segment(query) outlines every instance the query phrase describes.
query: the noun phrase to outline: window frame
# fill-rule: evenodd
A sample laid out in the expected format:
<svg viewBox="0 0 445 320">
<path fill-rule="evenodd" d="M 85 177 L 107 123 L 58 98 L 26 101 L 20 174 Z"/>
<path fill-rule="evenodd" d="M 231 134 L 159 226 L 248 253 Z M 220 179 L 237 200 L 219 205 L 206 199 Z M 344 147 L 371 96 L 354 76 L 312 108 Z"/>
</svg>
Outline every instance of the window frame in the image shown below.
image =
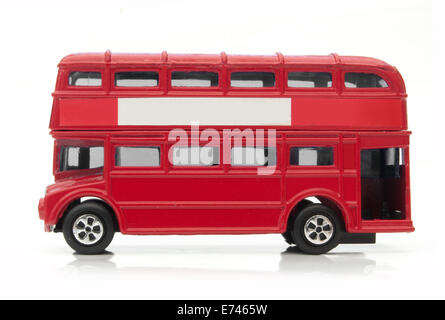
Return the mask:
<svg viewBox="0 0 445 320">
<path fill-rule="evenodd" d="M 113 68 L 111 71 L 112 75 L 111 76 L 111 90 L 122 91 L 156 91 L 160 89 L 162 81 L 162 71 L 159 67 L 155 67 L 151 68 L 146 66 L 139 68 Z M 151 86 L 147 87 L 139 86 L 115 86 L 115 77 L 116 73 L 120 73 L 121 72 L 158 72 L 158 82 L 157 86 Z"/>
<path fill-rule="evenodd" d="M 253 169 L 261 168 L 265 168 L 270 167 L 269 165 L 265 166 L 266 165 L 255 165 L 243 164 L 237 165 L 232 164 L 232 152 L 234 148 L 255 148 L 253 149 L 262 148 L 266 149 L 271 148 L 275 148 L 276 152 L 276 154 L 275 161 L 276 159 L 275 167 L 278 167 L 279 162 L 278 157 L 278 144 L 274 147 L 265 146 L 261 147 L 255 146 L 257 145 L 251 146 L 246 145 L 238 146 L 234 146 L 232 143 L 230 150 L 230 164 L 229 164 L 231 168 L 244 168 L 242 169 L 251 168 L 255 168 Z"/>
<path fill-rule="evenodd" d="M 159 171 L 164 169 L 164 163 L 163 156 L 164 158 L 163 142 L 145 142 L 141 141 L 141 142 L 130 141 L 124 142 L 126 141 L 120 141 L 118 142 L 113 142 L 111 147 L 110 164 L 111 170 L 126 171 L 124 170 L 138 171 L 142 170 L 147 171 Z M 159 166 L 116 166 L 116 153 L 118 147 L 137 147 L 141 148 L 145 147 L 147 148 L 151 147 L 155 147 L 159 148 Z"/>
<path fill-rule="evenodd" d="M 224 74 L 220 68 L 214 67 L 209 68 L 199 67 L 195 68 L 191 67 L 186 67 L 176 66 L 168 68 L 167 73 L 167 90 L 171 92 L 190 91 L 202 90 L 209 91 L 220 91 L 222 88 L 222 84 L 224 80 L 222 76 Z M 215 87 L 209 86 L 210 87 L 202 86 L 172 86 L 172 72 L 203 72 L 216 73 L 218 76 L 218 86 L 213 86 Z"/>
<path fill-rule="evenodd" d="M 207 146 L 207 143 L 203 143 L 198 146 L 200 148 L 207 147 L 212 148 L 217 148 L 219 149 L 218 160 L 219 158 L 219 163 L 215 165 L 206 165 L 202 164 L 192 165 L 186 165 L 180 164 L 182 165 L 176 165 L 172 163 L 169 162 L 170 167 L 174 169 L 181 168 L 186 168 L 190 169 L 201 168 L 208 169 L 217 168 L 221 168 L 222 166 L 222 156 L 221 147 L 220 145 L 216 146 Z M 172 144 L 173 145 L 169 145 L 169 151 L 171 150 L 170 149 L 175 147 L 182 148 L 190 148 L 195 147 L 197 146 L 193 146 L 187 145 L 189 146 L 183 146 Z"/>
<path fill-rule="evenodd" d="M 264 67 L 259 68 L 249 67 L 244 67 L 240 68 L 227 68 L 227 90 L 234 92 L 240 91 L 238 92 L 249 91 L 277 91 L 278 94 L 281 87 L 280 78 L 280 69 L 276 69 Z M 232 73 L 236 73 L 239 72 L 266 72 L 273 73 L 275 77 L 275 85 L 272 87 L 233 87 L 231 84 L 231 77 Z"/>
<path fill-rule="evenodd" d="M 310 170 L 337 169 L 339 168 L 338 149 L 338 143 L 320 143 L 322 142 L 317 143 L 309 141 L 305 142 L 294 142 L 290 141 L 287 143 L 286 154 L 286 164 L 288 169 L 293 170 Z M 291 152 L 291 148 L 310 148 L 313 147 L 328 147 L 332 148 L 333 152 L 333 165 L 305 165 L 291 164 L 290 160 Z"/>
<path fill-rule="evenodd" d="M 223 170 L 223 148 L 222 141 L 219 142 L 217 146 L 212 147 L 219 147 L 219 165 L 175 165 L 169 161 L 168 157 L 168 153 L 170 149 L 176 146 L 179 147 L 195 147 L 191 145 L 192 138 L 190 136 L 188 139 L 188 145 L 177 145 L 177 142 L 173 141 L 167 141 L 167 152 L 166 156 L 168 167 L 168 171 L 171 172 L 185 171 L 189 170 L 196 171 L 196 170 L 201 171 L 208 171 Z M 208 146 L 209 141 L 196 141 L 197 146 L 204 147 Z"/>
<path fill-rule="evenodd" d="M 54 143 L 53 166 L 53 173 L 56 179 L 61 179 L 74 176 L 83 175 L 83 173 L 87 173 L 90 175 L 104 174 L 106 169 L 107 163 L 107 159 L 106 142 L 100 139 L 96 139 L 74 138 L 75 137 L 68 139 L 64 138 L 58 139 L 57 137 Z M 95 168 L 89 169 L 91 168 L 79 169 L 67 170 L 61 171 L 61 153 L 62 147 L 102 147 L 104 154 L 104 161 L 103 166 Z"/>
<path fill-rule="evenodd" d="M 341 75 L 340 79 L 342 92 L 343 91 L 347 93 L 360 92 L 375 92 L 373 93 L 381 92 L 383 93 L 394 92 L 392 84 L 389 78 L 385 73 L 378 70 L 374 70 L 362 68 L 358 69 L 346 68 L 341 71 Z M 377 88 L 373 87 L 369 88 L 352 88 L 346 87 L 345 82 L 345 73 L 359 73 L 374 74 L 380 77 L 387 83 L 388 87 Z"/>
<path fill-rule="evenodd" d="M 76 68 L 68 69 L 66 74 L 66 78 L 65 87 L 66 88 L 70 90 L 89 90 L 94 91 L 101 90 L 105 90 L 106 84 L 105 74 L 105 70 L 100 68 L 86 68 L 80 67 L 82 68 Z M 74 72 L 96 72 L 101 74 L 101 85 L 99 86 L 91 86 L 71 85 L 69 83 L 69 78 L 71 73 L 73 73 Z"/>
<path fill-rule="evenodd" d="M 316 91 L 333 92 L 337 92 L 337 82 L 338 72 L 332 68 L 323 68 L 317 67 L 313 68 L 303 66 L 305 67 L 289 67 L 284 70 L 284 87 L 285 91 Z M 331 87 L 304 87 L 298 88 L 300 87 L 290 87 L 288 84 L 288 77 L 290 72 L 317 72 L 330 73 L 332 78 L 332 83 Z"/>
</svg>

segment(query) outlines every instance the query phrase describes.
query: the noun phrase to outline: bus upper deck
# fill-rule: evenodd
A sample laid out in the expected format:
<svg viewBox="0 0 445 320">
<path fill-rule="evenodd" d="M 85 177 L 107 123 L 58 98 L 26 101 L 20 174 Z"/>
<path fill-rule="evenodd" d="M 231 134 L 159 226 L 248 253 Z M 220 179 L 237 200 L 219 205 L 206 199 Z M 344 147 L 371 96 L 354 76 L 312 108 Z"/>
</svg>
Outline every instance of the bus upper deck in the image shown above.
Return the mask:
<svg viewBox="0 0 445 320">
<path fill-rule="evenodd" d="M 223 127 L 230 126 L 266 127 L 270 126 L 301 130 L 407 130 L 405 85 L 401 76 L 395 67 L 374 58 L 342 56 L 335 54 L 324 56 L 285 56 L 279 53 L 268 56 L 192 54 L 113 54 L 107 53 L 75 54 L 65 57 L 60 62 L 50 126 L 51 130 L 128 130 L 165 129 L 169 126 L 189 126 L 191 122 L 199 122 L 201 126 Z"/>
</svg>

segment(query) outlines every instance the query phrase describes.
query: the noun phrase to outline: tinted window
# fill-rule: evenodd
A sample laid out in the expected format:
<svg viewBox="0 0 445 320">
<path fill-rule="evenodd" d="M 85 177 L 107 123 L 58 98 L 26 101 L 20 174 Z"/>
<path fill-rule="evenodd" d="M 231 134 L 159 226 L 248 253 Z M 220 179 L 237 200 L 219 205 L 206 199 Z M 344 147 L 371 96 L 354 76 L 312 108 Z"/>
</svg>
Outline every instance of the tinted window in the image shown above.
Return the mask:
<svg viewBox="0 0 445 320">
<path fill-rule="evenodd" d="M 272 72 L 231 72 L 231 87 L 252 87 L 256 88 L 261 87 L 275 87 L 275 74 Z"/>
<path fill-rule="evenodd" d="M 71 72 L 69 75 L 69 85 L 72 86 L 101 86 L 102 83 L 101 74 L 100 72 L 81 72 L 75 71 L 77 72 Z"/>
<path fill-rule="evenodd" d="M 115 73 L 115 86 L 120 87 L 151 87 L 158 86 L 159 76 L 157 72 L 142 72 L 136 71 L 138 72 L 119 72 Z"/>
<path fill-rule="evenodd" d="M 361 178 L 400 178 L 400 166 L 404 165 L 403 152 L 403 148 L 388 148 L 384 149 L 369 149 L 361 150 Z"/>
<path fill-rule="evenodd" d="M 152 146 L 154 147 L 117 147 L 115 155 L 115 165 L 123 167 L 153 167 L 160 166 L 160 147 Z"/>
<path fill-rule="evenodd" d="M 260 147 L 262 148 L 254 147 L 233 147 L 231 150 L 231 164 L 234 166 L 271 166 L 276 165 L 276 147 Z"/>
<path fill-rule="evenodd" d="M 219 165 L 219 147 L 180 147 L 173 147 L 172 154 L 172 164 L 176 166 L 210 166 Z"/>
<path fill-rule="evenodd" d="M 301 88 L 318 88 L 316 87 L 324 88 L 332 86 L 332 77 L 331 73 L 325 72 L 288 72 L 288 87 Z"/>
<path fill-rule="evenodd" d="M 178 71 L 173 71 L 171 77 L 171 85 L 178 87 L 218 87 L 218 73 L 213 72 L 201 71 L 182 72 Z"/>
<path fill-rule="evenodd" d="M 74 170 L 87 169 L 91 169 L 103 167 L 104 161 L 104 148 L 101 146 L 90 147 L 68 146 L 62 146 L 60 150 L 60 171 Z"/>
<path fill-rule="evenodd" d="M 333 147 L 292 147 L 290 150 L 290 165 L 309 166 L 316 166 L 333 165 Z"/>
<path fill-rule="evenodd" d="M 378 75 L 369 73 L 345 73 L 345 87 L 348 88 L 385 88 L 389 86 L 386 81 Z"/>
</svg>

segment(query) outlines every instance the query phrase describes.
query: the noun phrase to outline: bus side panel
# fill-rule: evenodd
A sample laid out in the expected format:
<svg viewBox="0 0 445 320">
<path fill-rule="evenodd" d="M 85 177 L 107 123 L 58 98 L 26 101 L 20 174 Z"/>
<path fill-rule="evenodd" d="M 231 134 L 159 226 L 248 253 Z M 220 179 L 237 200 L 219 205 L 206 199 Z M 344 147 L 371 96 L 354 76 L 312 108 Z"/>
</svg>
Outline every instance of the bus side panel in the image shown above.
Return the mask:
<svg viewBox="0 0 445 320">
<path fill-rule="evenodd" d="M 58 125 L 62 128 L 67 127 L 86 127 L 90 126 L 107 127 L 117 126 L 118 122 L 118 107 L 116 98 L 70 98 L 68 99 L 60 99 L 58 105 L 59 109 L 57 113 L 59 117 L 59 121 Z"/>
<path fill-rule="evenodd" d="M 129 177 L 112 176 L 112 194 L 121 208 L 126 222 L 125 231 L 129 233 L 135 232 L 160 233 L 179 233 L 193 230 L 206 233 L 228 233 L 237 231 L 264 232 L 277 230 L 278 220 L 282 209 L 280 199 L 280 176 L 263 177 L 259 180 L 257 176 L 241 175 L 243 176 L 201 174 L 197 172 L 187 175 L 183 172 L 179 174 L 171 172 L 163 176 L 147 175 L 136 175 Z"/>
<path fill-rule="evenodd" d="M 358 211 L 360 195 L 359 189 L 360 185 L 360 178 L 359 174 L 360 170 L 360 161 L 358 147 L 358 140 L 356 136 L 349 135 L 349 137 L 344 137 L 343 140 L 342 170 L 343 174 L 343 197 L 346 204 L 348 206 L 349 216 L 347 220 L 346 231 L 351 232 L 359 227 L 360 220 L 359 213 Z"/>
<path fill-rule="evenodd" d="M 274 209 L 258 206 L 256 207 L 250 206 L 246 208 L 229 206 L 219 208 L 200 206 L 193 207 L 183 205 L 180 207 L 175 206 L 165 207 L 161 206 L 153 207 L 122 207 L 125 223 L 124 233 L 133 234 L 223 234 L 250 233 L 271 233 L 278 232 L 277 224 L 280 213 L 279 209 Z"/>
<path fill-rule="evenodd" d="M 324 129 L 332 129 L 367 130 L 371 129 L 376 130 L 403 130 L 407 128 L 405 113 L 405 105 L 401 98 L 374 98 L 360 97 L 330 98 L 308 97 L 294 97 L 292 100 L 292 127 L 297 128 Z"/>
<path fill-rule="evenodd" d="M 309 191 L 314 194 L 309 195 L 314 197 L 319 192 L 323 192 L 327 190 L 331 193 L 339 194 L 340 190 L 340 173 L 332 173 L 328 175 L 319 174 L 313 173 L 299 173 L 288 170 L 285 183 L 286 185 L 286 199 L 292 199 L 296 195 L 305 193 Z"/>
</svg>

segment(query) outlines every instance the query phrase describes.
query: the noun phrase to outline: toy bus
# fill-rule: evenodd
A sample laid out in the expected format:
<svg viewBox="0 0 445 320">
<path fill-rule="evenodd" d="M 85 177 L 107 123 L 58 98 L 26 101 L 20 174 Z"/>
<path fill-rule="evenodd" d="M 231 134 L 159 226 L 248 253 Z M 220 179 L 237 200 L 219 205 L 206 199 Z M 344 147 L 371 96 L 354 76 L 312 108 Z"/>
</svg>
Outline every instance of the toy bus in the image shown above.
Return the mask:
<svg viewBox="0 0 445 320">
<path fill-rule="evenodd" d="M 71 249 L 83 254 L 102 253 L 111 242 L 115 232 L 132 235 L 251 234 L 280 233 L 289 244 L 308 254 L 324 254 L 341 243 L 374 243 L 378 232 L 414 232 L 410 208 L 409 153 L 409 132 L 407 128 L 407 97 L 403 79 L 395 67 L 377 59 L 333 54 L 324 56 L 246 55 L 210 54 L 128 54 L 107 52 L 74 54 L 63 57 L 59 65 L 50 123 L 51 134 L 54 139 L 53 172 L 56 182 L 47 188 L 38 208 L 46 232 L 62 232 Z"/>
</svg>

